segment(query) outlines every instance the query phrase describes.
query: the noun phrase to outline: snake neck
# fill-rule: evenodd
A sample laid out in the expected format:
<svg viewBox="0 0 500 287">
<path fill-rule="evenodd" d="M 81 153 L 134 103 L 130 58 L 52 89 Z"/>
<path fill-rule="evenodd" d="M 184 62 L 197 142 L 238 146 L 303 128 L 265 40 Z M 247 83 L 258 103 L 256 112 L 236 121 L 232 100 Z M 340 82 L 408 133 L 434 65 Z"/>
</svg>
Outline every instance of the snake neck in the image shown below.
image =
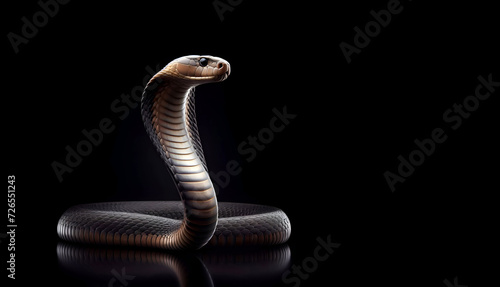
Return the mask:
<svg viewBox="0 0 500 287">
<path fill-rule="evenodd" d="M 147 89 L 143 97 L 142 108 L 143 118 L 148 132 L 169 169 L 177 185 L 177 189 L 184 206 L 184 218 L 179 228 L 170 234 L 166 234 L 167 245 L 176 247 L 180 249 L 198 249 L 205 245 L 211 238 L 216 228 L 218 217 L 217 201 L 214 188 L 200 155 L 202 156 L 201 146 L 198 141 L 197 130 L 194 109 L 194 87 L 184 83 L 178 83 L 164 78 L 159 85 L 157 81 L 154 89 Z"/>
</svg>

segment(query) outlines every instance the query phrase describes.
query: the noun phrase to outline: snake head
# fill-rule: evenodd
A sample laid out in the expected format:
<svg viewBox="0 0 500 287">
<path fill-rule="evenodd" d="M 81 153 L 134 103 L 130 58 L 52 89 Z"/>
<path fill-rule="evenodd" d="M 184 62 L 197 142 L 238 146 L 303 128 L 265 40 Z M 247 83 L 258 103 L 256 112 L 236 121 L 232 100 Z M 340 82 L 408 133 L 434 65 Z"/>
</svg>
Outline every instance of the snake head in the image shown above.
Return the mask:
<svg viewBox="0 0 500 287">
<path fill-rule="evenodd" d="M 190 81 L 195 85 L 212 82 L 219 82 L 224 80 L 230 75 L 230 64 L 225 60 L 221 58 L 212 56 L 191 55 L 178 58 L 169 63 L 165 69 L 169 68 L 169 73 L 179 79 Z"/>
</svg>

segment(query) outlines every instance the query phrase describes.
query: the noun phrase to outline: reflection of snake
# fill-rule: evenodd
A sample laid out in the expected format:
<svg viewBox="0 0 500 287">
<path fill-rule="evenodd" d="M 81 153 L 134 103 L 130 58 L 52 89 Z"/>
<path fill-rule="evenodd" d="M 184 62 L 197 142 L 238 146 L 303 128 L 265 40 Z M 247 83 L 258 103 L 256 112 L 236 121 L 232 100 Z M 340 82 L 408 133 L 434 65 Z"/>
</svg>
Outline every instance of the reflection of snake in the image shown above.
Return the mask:
<svg viewBox="0 0 500 287">
<path fill-rule="evenodd" d="M 197 249 L 207 244 L 225 246 L 254 245 L 266 245 L 283 243 L 289 238 L 291 230 L 289 221 L 285 213 L 277 208 L 259 205 L 217 202 L 213 186 L 208 174 L 197 128 L 194 101 L 194 88 L 200 84 L 223 81 L 227 78 L 230 72 L 230 66 L 228 62 L 220 58 L 208 56 L 185 56 L 172 61 L 149 81 L 142 98 L 142 115 L 147 132 L 173 176 L 182 202 L 114 202 L 79 205 L 68 209 L 62 216 L 58 224 L 58 233 L 61 238 L 74 242 L 133 246 L 144 246 L 171 249 Z"/>
<path fill-rule="evenodd" d="M 111 247 L 89 246 L 60 242 L 57 245 L 57 256 L 60 267 L 71 275 L 68 279 L 72 277 L 79 282 L 85 281 L 88 286 L 104 286 L 107 281 L 109 286 L 132 286 L 172 286 L 195 287 L 229 285 L 222 283 L 229 282 L 231 286 L 274 286 L 289 265 L 291 258 L 291 251 L 286 243 L 276 246 L 252 248 L 209 248 L 195 252 L 162 252 L 162 250 Z"/>
</svg>

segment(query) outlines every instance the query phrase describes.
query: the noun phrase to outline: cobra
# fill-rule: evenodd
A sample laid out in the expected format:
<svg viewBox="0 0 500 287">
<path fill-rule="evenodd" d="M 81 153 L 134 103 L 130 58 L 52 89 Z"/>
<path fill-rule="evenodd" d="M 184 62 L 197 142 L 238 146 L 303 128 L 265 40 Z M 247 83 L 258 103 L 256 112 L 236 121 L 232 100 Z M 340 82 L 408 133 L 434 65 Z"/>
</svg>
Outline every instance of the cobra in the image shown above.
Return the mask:
<svg viewBox="0 0 500 287">
<path fill-rule="evenodd" d="M 228 202 L 218 202 L 212 182 L 209 176 L 198 131 L 195 110 L 195 87 L 203 84 L 224 81 L 229 76 L 231 68 L 228 62 L 219 57 L 190 55 L 176 59 L 169 63 L 148 82 L 141 100 L 141 109 L 142 117 L 147 133 L 165 163 L 170 174 L 175 182 L 181 201 L 141 201 L 93 203 L 74 206 L 64 212 L 58 222 L 57 231 L 60 238 L 68 241 L 81 243 L 160 248 L 174 250 L 198 249 L 206 245 L 222 246 L 272 245 L 286 242 L 291 234 L 291 226 L 287 215 L 278 208 L 260 205 Z"/>
</svg>

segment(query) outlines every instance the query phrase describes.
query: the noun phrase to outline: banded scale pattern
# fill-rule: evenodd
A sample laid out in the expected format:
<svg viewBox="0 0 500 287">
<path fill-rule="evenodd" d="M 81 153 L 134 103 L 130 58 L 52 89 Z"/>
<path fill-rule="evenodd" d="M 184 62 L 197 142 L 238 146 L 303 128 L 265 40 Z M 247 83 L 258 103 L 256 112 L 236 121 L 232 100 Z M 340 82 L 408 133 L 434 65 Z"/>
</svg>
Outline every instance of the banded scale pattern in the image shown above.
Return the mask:
<svg viewBox="0 0 500 287">
<path fill-rule="evenodd" d="M 204 164 L 199 156 L 195 144 L 201 150 L 201 144 L 195 140 L 191 133 L 195 132 L 188 123 L 193 122 L 185 119 L 191 117 L 187 103 L 189 99 L 194 100 L 194 96 L 190 96 L 190 87 L 170 83 L 161 86 L 156 91 L 151 109 L 151 124 L 160 145 L 157 149 L 163 152 L 165 161 L 177 183 L 178 191 L 185 208 L 185 219 L 181 227 L 173 236 L 173 243 L 181 249 L 190 246 L 202 247 L 210 240 L 217 224 L 218 212 L 214 189 Z"/>
</svg>

